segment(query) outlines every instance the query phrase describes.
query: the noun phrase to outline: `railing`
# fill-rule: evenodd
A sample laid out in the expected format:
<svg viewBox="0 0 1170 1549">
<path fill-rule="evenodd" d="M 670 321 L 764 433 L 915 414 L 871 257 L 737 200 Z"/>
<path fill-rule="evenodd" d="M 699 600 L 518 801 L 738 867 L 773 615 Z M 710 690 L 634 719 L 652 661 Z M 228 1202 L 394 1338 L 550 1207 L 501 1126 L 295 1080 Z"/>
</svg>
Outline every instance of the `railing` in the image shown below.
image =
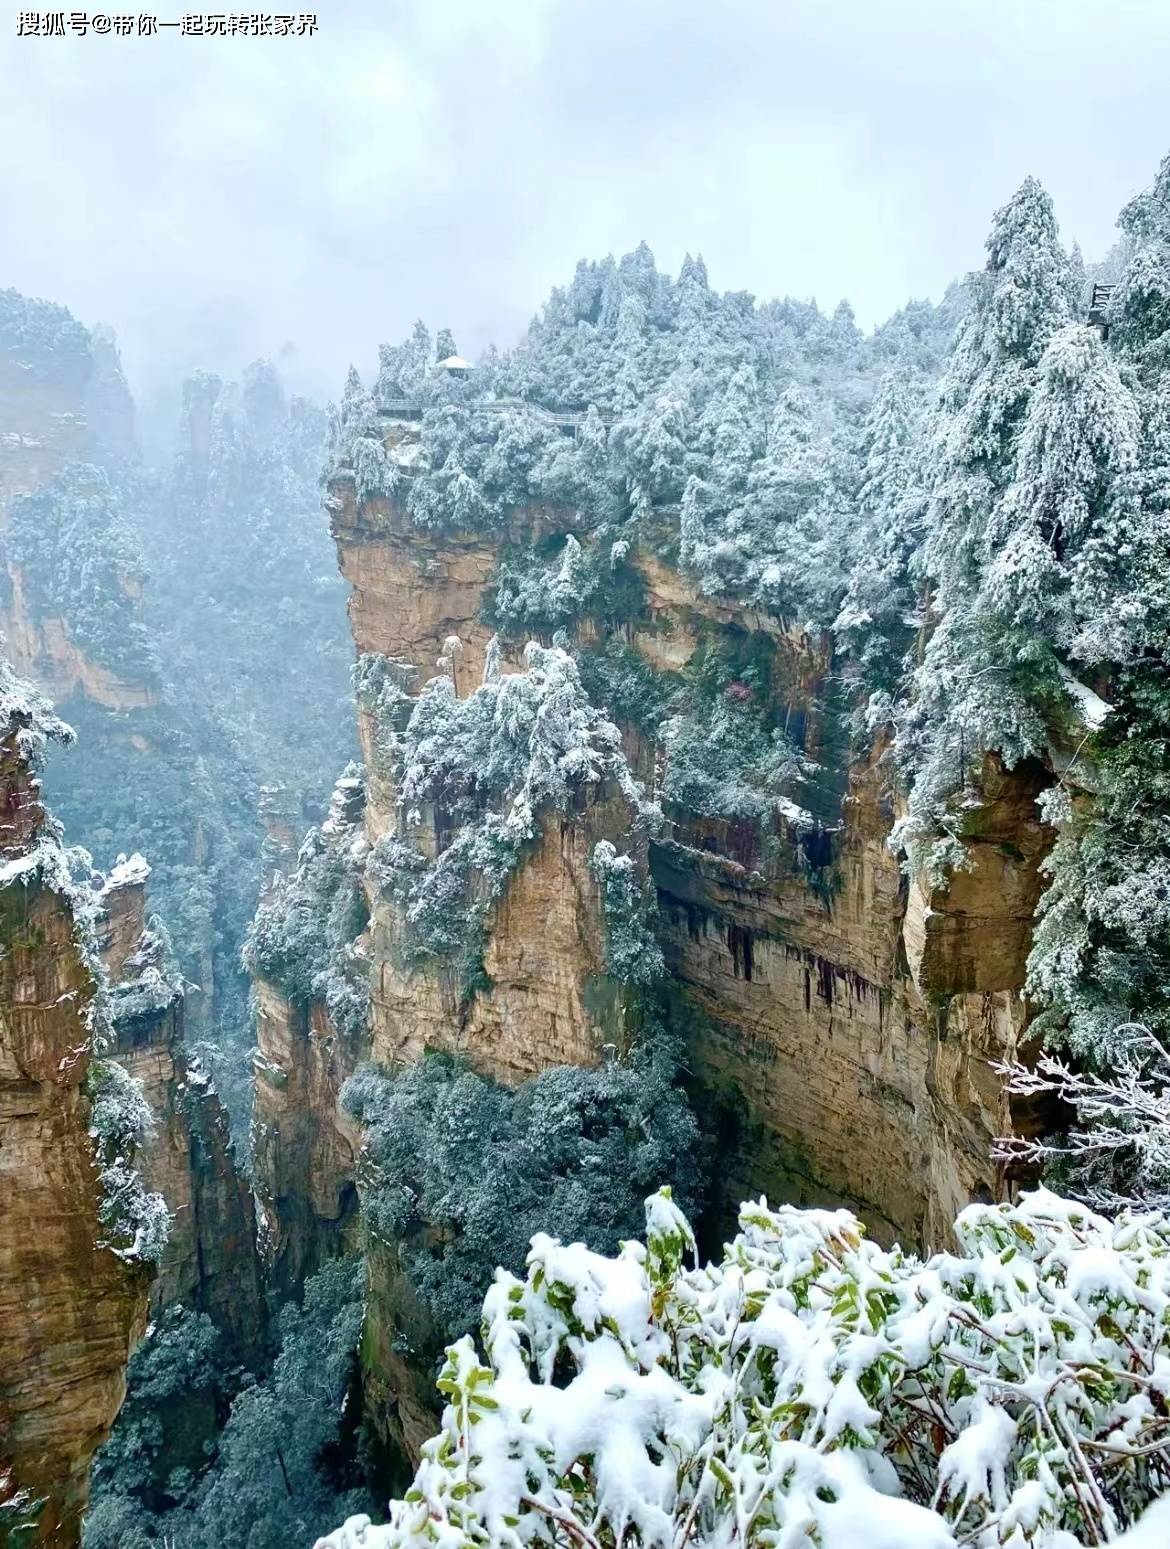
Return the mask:
<svg viewBox="0 0 1170 1549">
<path fill-rule="evenodd" d="M 1113 283 L 1094 283 L 1092 290 L 1088 313 L 1088 322 L 1092 325 L 1107 327 L 1107 311 L 1117 286 Z"/>
<path fill-rule="evenodd" d="M 522 399 L 507 398 L 478 402 L 473 407 L 480 412 L 504 413 L 514 410 L 522 410 L 533 414 L 561 430 L 574 432 L 585 423 L 588 415 L 588 410 L 550 410 Z M 421 401 L 405 399 L 386 399 L 378 407 L 379 416 L 386 418 L 421 420 L 425 406 Z M 612 425 L 614 416 L 600 412 L 599 419 L 606 428 Z"/>
</svg>

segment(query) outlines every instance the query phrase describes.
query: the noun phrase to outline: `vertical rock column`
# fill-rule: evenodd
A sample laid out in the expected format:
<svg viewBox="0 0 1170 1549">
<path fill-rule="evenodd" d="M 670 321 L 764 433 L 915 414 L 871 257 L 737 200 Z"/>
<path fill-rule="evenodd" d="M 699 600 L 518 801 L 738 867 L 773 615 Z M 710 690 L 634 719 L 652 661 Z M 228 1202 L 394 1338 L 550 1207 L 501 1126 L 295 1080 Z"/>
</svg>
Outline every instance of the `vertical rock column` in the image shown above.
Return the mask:
<svg viewBox="0 0 1170 1549">
<path fill-rule="evenodd" d="M 100 1184 L 90 1132 L 90 1105 L 82 1086 L 91 1053 L 86 1014 L 95 992 L 84 923 L 77 918 L 58 839 L 41 806 L 34 765 L 43 738 L 62 731 L 43 703 L 0 666 L 0 1546 L 47 1544 L 63 1549 L 78 1543 L 92 1456 L 107 1435 L 124 1395 L 125 1367 L 132 1343 L 145 1325 L 151 1269 L 102 1245 Z"/>
<path fill-rule="evenodd" d="M 178 1303 L 208 1314 L 226 1334 L 236 1356 L 249 1361 L 263 1342 L 266 1319 L 256 1242 L 255 1208 L 250 1188 L 238 1170 L 230 1145 L 227 1116 L 206 1072 L 184 1046 L 184 996 L 181 978 L 167 961 L 163 943 L 146 919 L 146 884 L 150 869 L 141 855 L 120 861 L 101 886 L 100 947 L 113 987 L 114 1058 L 140 1082 L 155 1124 L 139 1157 L 139 1170 L 147 1186 L 163 1195 L 173 1221 L 151 1300 L 155 1310 Z"/>
</svg>

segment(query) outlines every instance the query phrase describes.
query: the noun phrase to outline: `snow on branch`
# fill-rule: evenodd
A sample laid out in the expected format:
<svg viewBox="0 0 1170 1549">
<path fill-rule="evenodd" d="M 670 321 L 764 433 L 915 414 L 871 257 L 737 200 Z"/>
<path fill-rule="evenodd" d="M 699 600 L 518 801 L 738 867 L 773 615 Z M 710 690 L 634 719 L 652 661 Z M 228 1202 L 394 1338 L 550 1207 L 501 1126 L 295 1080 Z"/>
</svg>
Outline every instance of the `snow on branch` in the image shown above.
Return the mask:
<svg viewBox="0 0 1170 1549">
<path fill-rule="evenodd" d="M 532 1239 L 525 1281 L 499 1270 L 484 1302 L 484 1357 L 467 1337 L 450 1346 L 438 1386 L 448 1400 L 439 1434 L 425 1446 L 413 1484 L 381 1528 L 355 1516 L 317 1549 L 403 1549 L 463 1546 L 682 1549 L 686 1545 L 819 1549 L 1072 1549 L 1108 1543 L 1148 1549 L 1164 1543 L 1170 1474 L 1170 1222 L 1160 1213 L 1104 1218 L 1042 1189 L 1013 1205 L 971 1206 L 956 1221 L 957 1250 L 924 1261 L 871 1243 L 849 1212 L 745 1204 L 721 1263 L 687 1269 L 696 1247 L 688 1224 L 664 1189 L 647 1201 L 647 1243 L 626 1242 L 615 1259 L 539 1234 Z"/>
<path fill-rule="evenodd" d="M 1077 1193 L 1096 1209 L 1117 1210 L 1138 1197 L 1149 1207 L 1170 1211 L 1170 1052 L 1146 1026 L 1135 1023 L 1117 1029 L 1109 1070 L 1078 1070 L 1051 1054 L 1042 1054 L 1033 1069 L 1013 1062 L 993 1065 L 1013 1096 L 1055 1098 L 1075 1110 L 1076 1124 L 1059 1139 L 999 1138 L 992 1153 L 997 1160 L 1064 1169 Z"/>
</svg>

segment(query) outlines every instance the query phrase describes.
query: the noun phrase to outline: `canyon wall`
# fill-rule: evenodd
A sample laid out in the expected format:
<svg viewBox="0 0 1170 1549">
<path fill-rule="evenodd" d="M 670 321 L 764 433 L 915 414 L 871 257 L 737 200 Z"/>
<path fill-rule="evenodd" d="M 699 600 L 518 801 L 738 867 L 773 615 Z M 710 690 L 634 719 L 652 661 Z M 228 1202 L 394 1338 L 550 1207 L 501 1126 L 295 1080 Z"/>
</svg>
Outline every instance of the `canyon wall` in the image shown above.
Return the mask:
<svg viewBox="0 0 1170 1549">
<path fill-rule="evenodd" d="M 754 824 L 714 820 L 664 801 L 665 824 L 640 855 L 653 881 L 667 971 L 685 995 L 691 1099 L 714 1137 L 718 1156 L 708 1230 L 716 1238 L 743 1197 L 852 1207 L 881 1239 L 923 1248 L 944 1243 L 952 1216 L 973 1199 L 1000 1197 L 1009 1184 L 989 1158 L 990 1142 L 1015 1122 L 988 1061 L 1018 1053 L 1026 1022 L 1020 992 L 1047 835 L 1033 806 L 1044 772 L 1026 766 L 1009 773 L 990 761 L 970 834 L 969 867 L 939 890 L 905 877 L 887 842 L 896 813 L 882 748 L 851 748 L 841 732 L 830 645 L 771 616 L 707 599 L 667 556 L 649 550 L 632 554 L 643 592 L 639 614 L 617 626 L 623 642 L 656 672 L 679 674 L 711 639 L 766 654 L 771 667 L 767 715 L 820 767 L 804 812 L 778 818 L 770 835 Z M 261 981 L 257 1102 L 257 1164 L 279 1258 L 302 1268 L 345 1241 L 361 1176 L 360 1136 L 336 1106 L 340 1084 L 363 1058 L 394 1065 L 436 1048 L 462 1053 L 478 1071 L 514 1084 L 555 1063 L 593 1064 L 620 1024 L 620 998 L 604 991 L 603 920 L 589 857 L 599 837 L 631 844 L 632 813 L 615 792 L 603 790 L 545 818 L 487 923 L 484 985 L 469 994 L 450 971 L 408 965 L 399 911 L 368 885 L 370 921 L 360 944 L 369 961 L 372 1007 L 368 1032 L 340 1039 L 320 1004 L 296 1005 Z M 358 655 L 384 656 L 413 688 L 445 671 L 462 699 L 481 682 L 490 637 L 483 610 L 502 546 L 583 530 L 580 516 L 543 503 L 516 509 L 503 536 L 418 530 L 393 498 L 362 497 L 344 466 L 335 472 L 327 499 L 342 572 L 351 585 L 350 618 Z M 392 1247 L 380 1244 L 369 1257 L 370 1307 L 363 1346 L 367 1401 L 376 1429 L 412 1457 L 431 1424 L 419 1378 L 431 1338 L 426 1314 L 399 1272 Z M 358 693 L 359 734 L 366 764 L 365 836 L 370 846 L 402 830 L 395 786 L 380 753 L 378 719 Z M 627 759 L 652 796 L 660 795 L 670 746 L 633 724 L 621 725 Z M 411 840 L 433 857 L 449 842 L 440 814 L 426 811 Z M 387 423 L 386 448 L 407 467 L 413 427 Z M 520 670 L 523 639 L 503 639 L 502 670 Z M 580 624 L 578 641 L 597 644 L 596 624 Z"/>
<path fill-rule="evenodd" d="M 104 1245 L 101 1189 L 90 1131 L 90 1103 L 84 1084 L 91 1056 L 87 1012 L 96 990 L 93 971 L 56 839 L 46 820 L 29 760 L 40 709 L 6 693 L 0 738 L 0 1167 L 0 1544 L 71 1546 L 78 1542 L 91 1458 L 107 1434 L 123 1398 L 125 1365 L 133 1342 L 145 1327 L 151 1270 Z"/>
<path fill-rule="evenodd" d="M 811 866 L 796 828 L 767 853 L 748 829 L 668 807 L 666 831 L 649 846 L 669 970 L 703 1016 L 691 1056 L 696 1077 L 719 1116 L 725 1209 L 750 1192 L 807 1203 L 848 1203 L 880 1234 L 918 1245 L 939 1241 L 956 1209 L 1004 1186 L 988 1156 L 990 1141 L 1011 1123 L 987 1060 L 1014 1053 L 1024 1019 L 1019 994 L 1046 844 L 1033 804 L 1043 773 L 988 766 L 985 802 L 973 819 L 970 867 L 927 898 L 917 880 L 908 887 L 887 842 L 894 814 L 879 750 L 857 753 L 832 742 L 829 646 L 765 614 L 711 601 L 670 563 L 650 552 L 634 555 L 645 588 L 642 615 L 623 629 L 629 643 L 651 667 L 678 672 L 710 633 L 758 637 L 774 657 L 771 714 L 822 767 L 820 829 Z M 596 836 L 590 812 L 555 823 L 514 879 L 490 936 L 494 988 L 457 1022 L 432 985 L 402 979 L 393 966 L 393 924 L 373 909 L 374 1057 L 414 1057 L 423 1046 L 458 1047 L 484 1071 L 515 1081 L 550 1063 L 588 1060 L 587 1041 L 560 1030 L 580 1023 L 571 988 L 594 972 L 587 922 L 595 887 L 583 882 L 582 858 Z M 428 677 L 451 635 L 463 646 L 451 655 L 457 690 L 464 695 L 480 681 L 490 631 L 480 613 L 501 543 L 484 534 L 422 534 L 384 497 L 361 500 L 343 471 L 331 486 L 330 503 L 357 651 L 382 653 Z M 359 707 L 361 737 L 371 774 L 367 828 L 372 842 L 393 823 L 394 792 L 381 786 L 368 712 Z M 655 793 L 664 755 L 632 727 L 623 727 L 630 763 Z M 543 505 L 517 511 L 508 539 L 569 529 L 563 511 Z M 537 971 L 518 999 L 510 981 L 531 960 Z"/>
<path fill-rule="evenodd" d="M 138 1169 L 147 1187 L 163 1195 L 171 1215 L 171 1229 L 152 1291 L 152 1311 L 178 1304 L 208 1314 L 225 1335 L 234 1357 L 246 1363 L 259 1353 L 266 1335 L 266 1314 L 256 1242 L 256 1216 L 251 1189 L 236 1164 L 230 1144 L 227 1116 L 206 1072 L 184 1046 L 184 989 L 182 979 L 167 961 L 163 941 L 146 919 L 146 885 L 149 868 L 139 855 L 119 864 L 104 880 L 100 893 L 99 946 L 112 982 L 114 1041 L 110 1053 L 141 1084 L 154 1124 L 140 1152 Z"/>
</svg>

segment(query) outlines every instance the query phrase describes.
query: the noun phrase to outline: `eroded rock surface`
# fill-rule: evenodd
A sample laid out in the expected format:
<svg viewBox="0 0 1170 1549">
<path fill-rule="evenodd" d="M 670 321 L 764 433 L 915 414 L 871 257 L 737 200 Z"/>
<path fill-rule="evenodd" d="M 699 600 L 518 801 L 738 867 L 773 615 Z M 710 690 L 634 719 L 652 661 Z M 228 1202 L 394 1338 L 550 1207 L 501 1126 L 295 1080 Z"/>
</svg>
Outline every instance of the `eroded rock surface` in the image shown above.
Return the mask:
<svg viewBox="0 0 1170 1549">
<path fill-rule="evenodd" d="M 151 1269 L 118 1255 L 103 1242 L 100 1184 L 90 1132 L 90 1105 L 83 1086 L 90 1058 L 87 1013 L 96 985 L 69 887 L 59 868 L 60 852 L 41 807 L 38 784 L 29 766 L 30 715 L 8 699 L 0 734 L 0 1222 L 0 1543 L 44 1544 L 66 1549 L 78 1542 L 91 1458 L 108 1433 L 124 1395 L 125 1367 L 132 1344 L 145 1326 Z"/>
</svg>

